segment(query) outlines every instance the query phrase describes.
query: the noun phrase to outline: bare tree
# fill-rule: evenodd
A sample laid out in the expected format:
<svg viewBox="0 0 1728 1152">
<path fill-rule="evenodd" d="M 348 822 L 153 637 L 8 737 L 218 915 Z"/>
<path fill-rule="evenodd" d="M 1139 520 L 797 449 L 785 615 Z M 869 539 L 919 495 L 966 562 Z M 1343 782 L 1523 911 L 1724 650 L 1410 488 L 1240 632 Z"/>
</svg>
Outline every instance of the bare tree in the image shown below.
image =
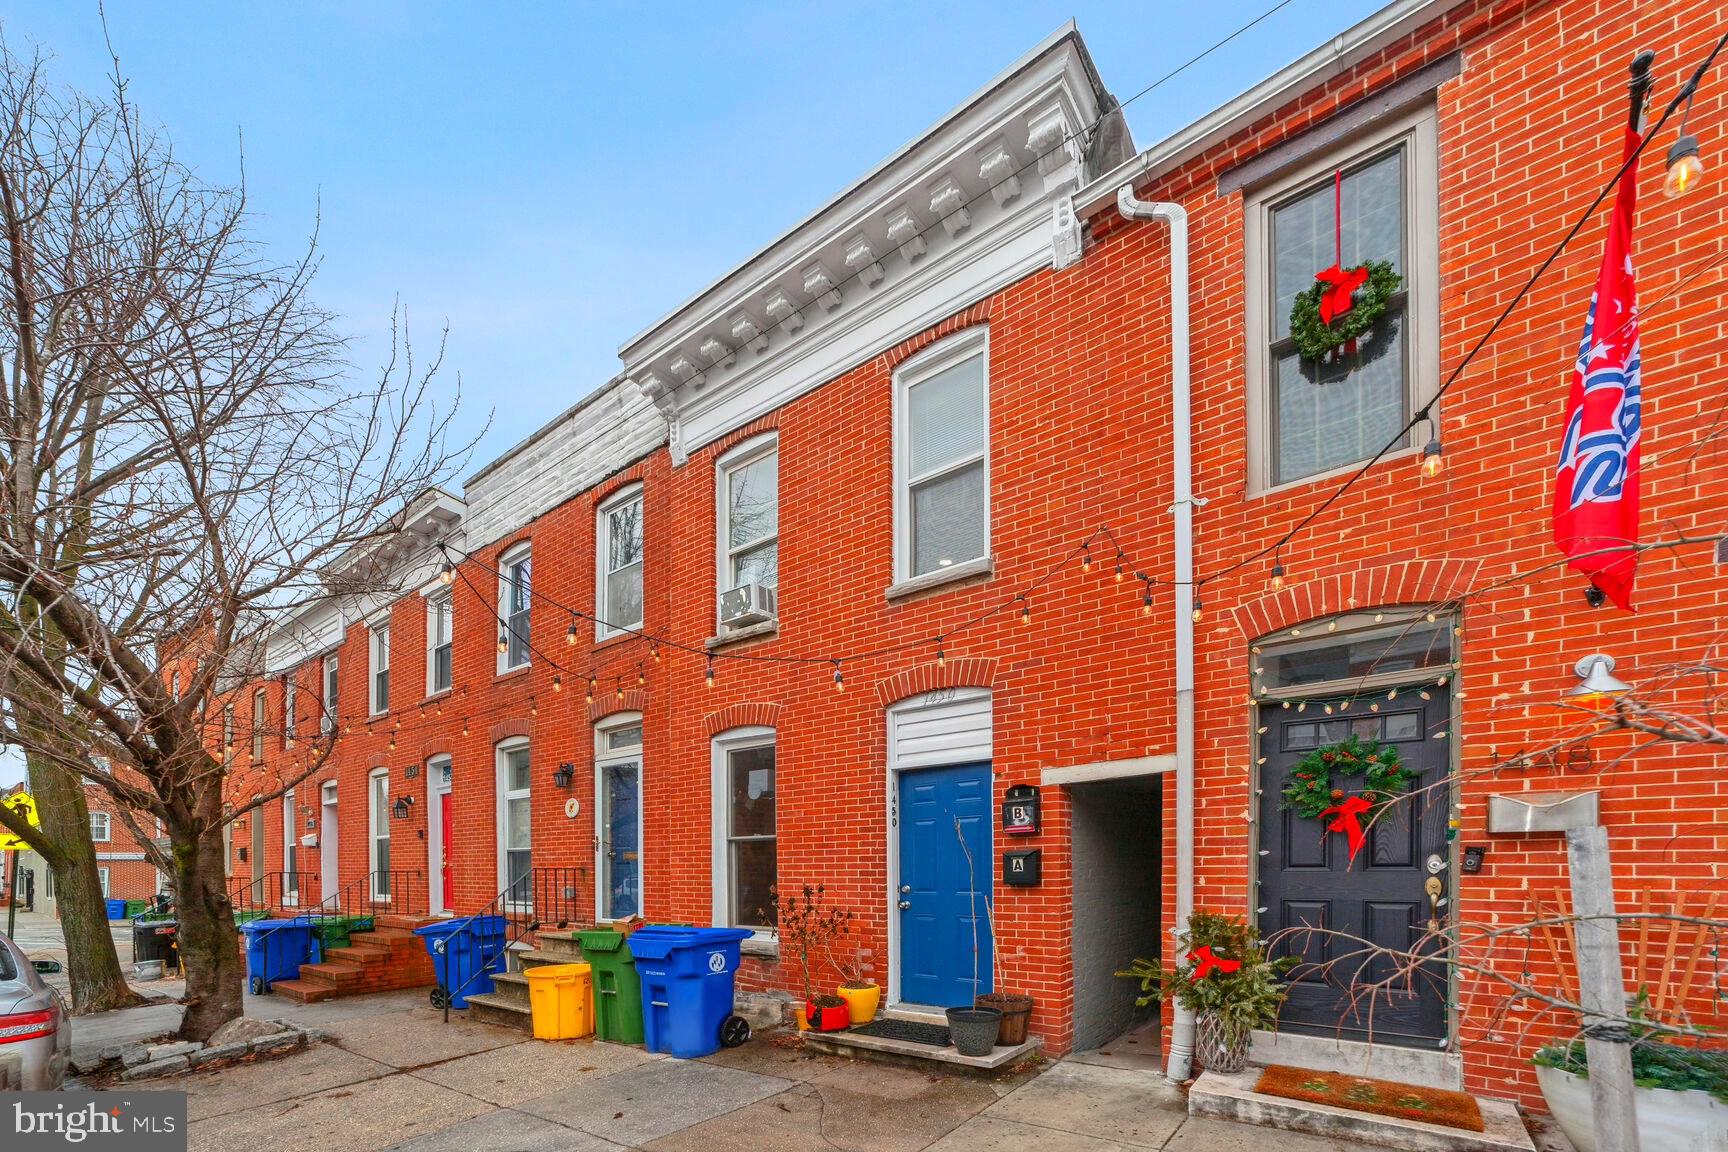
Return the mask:
<svg viewBox="0 0 1728 1152">
<path fill-rule="evenodd" d="M 27 752 L 34 779 L 82 805 L 81 778 L 163 830 L 178 905 L 180 950 L 188 973 L 183 1035 L 200 1040 L 242 1011 L 242 975 L 225 881 L 223 825 L 318 770 L 336 727 L 308 732 L 302 755 L 258 801 L 225 808 L 226 752 L 216 734 L 226 694 L 258 673 L 271 626 L 313 598 L 365 593 L 388 569 L 351 560 L 399 526 L 411 499 L 450 478 L 464 451 L 445 447 L 451 409 L 440 410 L 429 392 L 439 364 L 415 365 L 404 332 L 393 328 L 392 358 L 372 384 L 351 384 L 332 317 L 309 300 L 314 244 L 296 261 L 277 264 L 249 237 L 246 190 L 203 182 L 129 106 L 119 68 L 102 99 L 49 87 L 40 62 L 0 48 L 0 463 L 0 734 Z M 61 852 L 81 815 L 67 815 L 35 840 Z M 74 884 L 94 885 L 94 869 L 64 853 Z M 73 958 L 90 942 L 68 939 Z"/>
</svg>

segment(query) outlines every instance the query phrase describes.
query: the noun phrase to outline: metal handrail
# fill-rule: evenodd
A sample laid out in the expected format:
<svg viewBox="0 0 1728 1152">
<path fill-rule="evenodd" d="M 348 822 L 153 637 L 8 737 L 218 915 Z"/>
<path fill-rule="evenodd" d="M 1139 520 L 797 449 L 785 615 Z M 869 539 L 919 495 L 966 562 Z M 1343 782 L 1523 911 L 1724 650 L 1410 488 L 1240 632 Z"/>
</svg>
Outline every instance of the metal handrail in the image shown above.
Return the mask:
<svg viewBox="0 0 1728 1152">
<path fill-rule="evenodd" d="M 451 999 L 462 994 L 481 976 L 494 974 L 500 961 L 505 963 L 513 945 L 550 922 L 559 928 L 566 927 L 577 915 L 580 881 L 586 874 L 586 868 L 561 867 L 557 868 L 535 868 L 509 885 L 481 910 L 461 918 L 457 927 L 433 946 L 449 955 L 449 941 L 458 935 L 477 936 L 473 929 L 474 922 L 481 917 L 502 916 L 506 920 L 507 934 L 504 946 L 496 957 L 489 957 L 453 989 L 448 985 L 450 967 L 447 961 L 444 967 L 444 981 L 439 984 L 438 993 L 445 1022 L 448 1018 Z"/>
<path fill-rule="evenodd" d="M 295 926 L 315 927 L 320 918 L 339 916 L 376 916 L 381 908 L 412 912 L 414 883 L 424 879 L 420 871 L 391 870 L 373 872 L 344 886 L 312 907 L 300 911 L 259 935 L 260 942 L 267 940 L 277 932 Z M 379 891 L 378 880 L 381 876 L 386 878 L 386 890 L 392 894 L 389 899 L 381 901 L 375 894 Z M 405 890 L 408 899 L 400 904 L 394 900 L 397 890 Z"/>
</svg>

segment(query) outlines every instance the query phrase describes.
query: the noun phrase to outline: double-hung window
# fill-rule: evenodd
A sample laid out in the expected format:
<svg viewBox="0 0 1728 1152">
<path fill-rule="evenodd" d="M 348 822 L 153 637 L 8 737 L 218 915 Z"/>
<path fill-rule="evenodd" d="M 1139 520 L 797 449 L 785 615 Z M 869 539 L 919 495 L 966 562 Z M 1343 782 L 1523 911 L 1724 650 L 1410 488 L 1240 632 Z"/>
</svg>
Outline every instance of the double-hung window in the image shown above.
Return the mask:
<svg viewBox="0 0 1728 1152">
<path fill-rule="evenodd" d="M 1251 489 L 1263 490 L 1359 465 L 1392 444 L 1394 451 L 1411 446 L 1410 435 L 1429 436 L 1429 428 L 1400 433 L 1433 389 L 1437 365 L 1437 205 L 1433 111 L 1421 110 L 1351 144 L 1348 152 L 1329 151 L 1250 193 L 1245 204 L 1247 268 L 1247 339 L 1250 385 L 1249 456 Z M 1380 320 L 1358 339 L 1317 360 L 1301 355 L 1291 335 L 1290 314 L 1296 297 L 1316 286 L 1316 274 L 1336 264 L 1347 270 L 1384 260 L 1401 279 Z"/>
<path fill-rule="evenodd" d="M 228 703 L 223 706 L 222 713 L 222 734 L 224 759 L 231 757 L 233 750 L 234 726 L 234 707 L 232 703 Z"/>
<path fill-rule="evenodd" d="M 775 734 L 769 729 L 742 729 L 717 737 L 714 743 L 714 819 L 715 915 L 717 923 L 766 931 L 776 923 L 774 888 L 777 882 L 777 822 Z"/>
<path fill-rule="evenodd" d="M 527 909 L 532 904 L 532 853 L 530 747 L 526 740 L 497 746 L 497 761 L 499 797 L 500 854 L 499 865 L 501 885 L 505 893 L 505 906 Z"/>
<path fill-rule="evenodd" d="M 522 545 L 505 553 L 500 564 L 499 613 L 502 632 L 498 669 L 500 673 L 527 666 L 530 662 L 530 631 L 532 588 L 532 559 L 530 547 Z"/>
<path fill-rule="evenodd" d="M 596 639 L 640 628 L 643 622 L 643 492 L 640 485 L 632 485 L 613 495 L 600 505 L 597 515 L 597 605 Z"/>
<path fill-rule="evenodd" d="M 92 841 L 98 843 L 106 843 L 111 841 L 111 818 L 110 813 L 103 811 L 91 811 L 89 815 Z"/>
<path fill-rule="evenodd" d="M 375 716 L 389 710 L 390 688 L 390 625 L 380 624 L 370 629 L 370 712 Z"/>
<path fill-rule="evenodd" d="M 903 582 L 989 557 L 988 376 L 988 335 L 984 329 L 972 329 L 942 341 L 901 366 L 894 376 L 895 414 L 894 461 L 895 467 L 896 579 Z"/>
<path fill-rule="evenodd" d="M 338 720 L 339 690 L 339 658 L 334 654 L 324 657 L 322 672 L 322 711 L 320 731 L 327 736 L 335 731 Z"/>
<path fill-rule="evenodd" d="M 283 678 L 283 704 L 282 733 L 285 747 L 291 747 L 296 737 L 298 694 L 298 686 L 295 673 L 291 673 Z"/>
<path fill-rule="evenodd" d="M 253 697 L 251 732 L 251 755 L 254 760 L 262 759 L 265 752 L 265 738 L 267 722 L 267 696 L 264 688 L 254 690 Z"/>
<path fill-rule="evenodd" d="M 369 776 L 368 791 L 370 889 L 374 899 L 387 900 L 391 898 L 391 809 L 388 767 L 374 770 Z"/>
<path fill-rule="evenodd" d="M 449 591 L 427 598 L 427 694 L 431 695 L 450 690 L 453 682 L 453 601 Z"/>
<path fill-rule="evenodd" d="M 752 583 L 773 587 L 778 583 L 778 454 L 776 438 L 771 435 L 745 443 L 719 460 L 719 486 L 720 593 Z"/>
</svg>

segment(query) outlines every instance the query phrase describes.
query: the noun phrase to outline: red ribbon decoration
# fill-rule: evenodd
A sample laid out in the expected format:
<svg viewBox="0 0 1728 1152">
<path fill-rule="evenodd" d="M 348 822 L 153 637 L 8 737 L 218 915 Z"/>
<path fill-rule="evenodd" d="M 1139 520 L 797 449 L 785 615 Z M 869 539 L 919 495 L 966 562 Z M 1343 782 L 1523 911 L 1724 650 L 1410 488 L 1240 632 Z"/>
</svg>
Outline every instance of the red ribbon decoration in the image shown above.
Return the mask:
<svg viewBox="0 0 1728 1152">
<path fill-rule="evenodd" d="M 1336 264 L 1316 274 L 1316 281 L 1329 285 L 1319 300 L 1319 310 L 1322 321 L 1329 325 L 1335 317 L 1350 311 L 1353 306 L 1353 292 L 1367 282 L 1370 270 L 1365 266 L 1345 270 Z"/>
<path fill-rule="evenodd" d="M 1328 807 L 1319 814 L 1321 820 L 1336 813 L 1336 817 L 1326 827 L 1327 832 L 1343 831 L 1347 836 L 1351 864 L 1365 842 L 1365 834 L 1359 822 L 1359 816 L 1372 810 L 1374 805 L 1359 795 L 1349 797 L 1339 804 Z"/>
<path fill-rule="evenodd" d="M 1210 946 L 1202 945 L 1192 950 L 1190 956 L 1197 964 L 1192 980 L 1197 981 L 1206 977 L 1215 970 L 1226 975 L 1241 968 L 1241 961 L 1214 956 Z"/>
</svg>

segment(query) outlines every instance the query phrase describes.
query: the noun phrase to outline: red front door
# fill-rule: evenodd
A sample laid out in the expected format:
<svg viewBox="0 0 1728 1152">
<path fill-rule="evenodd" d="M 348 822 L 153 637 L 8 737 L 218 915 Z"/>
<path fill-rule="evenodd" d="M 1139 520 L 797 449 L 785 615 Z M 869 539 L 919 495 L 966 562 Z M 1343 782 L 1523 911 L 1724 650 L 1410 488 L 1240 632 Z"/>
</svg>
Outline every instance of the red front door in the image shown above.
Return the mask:
<svg viewBox="0 0 1728 1152">
<path fill-rule="evenodd" d="M 442 900 L 445 908 L 454 907 L 452 870 L 450 863 L 452 852 L 453 824 L 453 809 L 450 792 L 443 792 L 438 795 L 440 828 Z"/>
</svg>

